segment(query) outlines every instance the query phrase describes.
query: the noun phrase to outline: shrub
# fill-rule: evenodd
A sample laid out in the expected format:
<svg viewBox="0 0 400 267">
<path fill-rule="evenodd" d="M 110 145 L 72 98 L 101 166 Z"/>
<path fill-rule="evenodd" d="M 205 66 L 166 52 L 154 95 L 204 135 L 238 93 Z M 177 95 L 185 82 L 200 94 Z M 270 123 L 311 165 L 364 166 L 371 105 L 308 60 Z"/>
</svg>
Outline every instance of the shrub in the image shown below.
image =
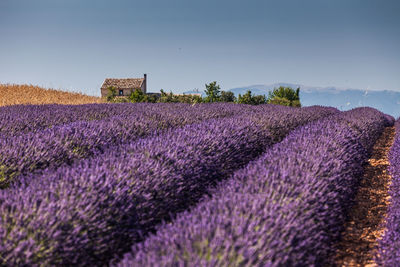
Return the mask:
<svg viewBox="0 0 400 267">
<path fill-rule="evenodd" d="M 236 98 L 233 92 L 227 91 L 221 91 L 221 96 L 220 101 L 223 102 L 236 102 Z"/>
<path fill-rule="evenodd" d="M 107 97 L 107 101 L 113 101 L 117 95 L 116 90 L 117 89 L 113 86 L 111 86 L 107 88 L 108 92 L 106 99 Z"/>
<path fill-rule="evenodd" d="M 301 106 L 300 101 L 299 93 L 300 91 L 300 87 L 295 90 L 290 87 L 286 87 L 280 86 L 279 88 L 275 88 L 272 92 L 269 92 L 269 94 L 267 102 L 271 104 L 275 104 L 288 106 L 299 107 Z"/>
<path fill-rule="evenodd" d="M 266 100 L 265 95 L 257 95 L 253 96 L 250 90 L 247 90 L 247 91 L 243 96 L 239 94 L 238 101 L 236 101 L 240 104 L 249 104 L 253 105 L 264 104 L 266 103 Z"/>
</svg>

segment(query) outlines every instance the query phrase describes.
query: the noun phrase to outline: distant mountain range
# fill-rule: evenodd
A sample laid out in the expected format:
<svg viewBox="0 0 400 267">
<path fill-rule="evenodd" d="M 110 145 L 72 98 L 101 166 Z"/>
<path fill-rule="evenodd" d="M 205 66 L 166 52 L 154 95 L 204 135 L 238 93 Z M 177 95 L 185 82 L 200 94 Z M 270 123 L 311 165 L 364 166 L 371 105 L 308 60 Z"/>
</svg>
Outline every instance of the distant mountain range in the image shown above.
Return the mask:
<svg viewBox="0 0 400 267">
<path fill-rule="evenodd" d="M 318 87 L 306 86 L 298 84 L 282 83 L 275 83 L 277 84 L 265 85 L 256 85 L 234 88 L 227 91 L 233 92 L 236 96 L 246 93 L 247 90 L 251 90 L 252 93 L 258 95 L 268 95 L 268 92 L 280 86 L 288 86 L 295 89 L 295 88 L 300 87 L 300 98 L 302 106 L 320 105 L 336 107 L 340 110 L 348 110 L 356 107 L 365 106 L 373 107 L 387 114 L 389 114 L 397 118 L 400 116 L 400 92 L 384 90 L 385 91 L 379 91 L 355 89 L 347 89 L 332 87 Z M 194 91 L 188 91 L 184 93 L 197 93 Z"/>
</svg>

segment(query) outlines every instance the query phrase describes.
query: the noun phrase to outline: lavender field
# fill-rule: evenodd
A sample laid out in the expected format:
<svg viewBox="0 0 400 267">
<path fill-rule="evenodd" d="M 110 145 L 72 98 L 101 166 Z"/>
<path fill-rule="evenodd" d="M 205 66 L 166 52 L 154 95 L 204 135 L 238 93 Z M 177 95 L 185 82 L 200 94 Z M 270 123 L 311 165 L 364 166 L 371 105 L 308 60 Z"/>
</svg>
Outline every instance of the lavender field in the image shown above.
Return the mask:
<svg viewBox="0 0 400 267">
<path fill-rule="evenodd" d="M 51 105 L 27 105 L 0 107 L 0 265 L 9 266 L 318 266 L 335 265 L 336 244 L 341 240 L 364 169 L 375 144 L 386 128 L 394 126 L 394 118 L 375 109 L 365 107 L 342 112 L 334 108 L 318 106 L 295 108 L 275 105 L 211 104 L 124 104 Z M 374 261 L 385 266 L 399 266 L 399 254 L 400 166 L 400 122 L 396 121 L 397 136 L 390 153 L 391 173 L 393 180 L 390 191 L 391 199 L 383 238 L 377 243 Z"/>
</svg>

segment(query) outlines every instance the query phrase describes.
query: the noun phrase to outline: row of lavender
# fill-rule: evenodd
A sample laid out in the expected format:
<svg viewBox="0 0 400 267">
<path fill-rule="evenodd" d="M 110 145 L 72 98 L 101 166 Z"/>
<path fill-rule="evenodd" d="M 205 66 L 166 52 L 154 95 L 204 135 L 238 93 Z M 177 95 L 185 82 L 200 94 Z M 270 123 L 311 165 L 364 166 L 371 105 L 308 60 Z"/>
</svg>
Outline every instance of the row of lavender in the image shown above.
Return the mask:
<svg viewBox="0 0 400 267">
<path fill-rule="evenodd" d="M 390 170 L 389 170 L 392 177 L 389 193 L 390 197 L 390 203 L 386 219 L 384 237 L 379 241 L 378 248 L 378 252 L 376 260 L 379 266 L 400 266 L 400 194 L 400 119 L 396 121 L 395 126 L 396 134 L 395 139 L 389 154 Z"/>
<path fill-rule="evenodd" d="M 127 105 L 123 106 L 100 104 L 74 105 L 63 105 L 52 104 L 48 105 L 20 105 L 0 107 L 0 136 L 2 137 L 13 136 L 31 132 L 36 132 L 44 129 L 77 121 L 83 121 L 98 120 L 119 114 L 120 114 L 122 110 L 134 111 Z"/>
<path fill-rule="evenodd" d="M 228 177 L 237 169 L 243 167 L 273 144 L 283 139 L 285 135 L 298 126 L 339 112 L 335 109 L 318 107 L 296 109 L 273 106 L 261 106 L 242 111 L 230 118 L 213 119 L 175 129 L 170 129 L 163 133 L 105 149 L 102 154 L 54 169 L 48 169 L 39 175 L 35 174 L 26 174 L 22 176 L 18 187 L 14 186 L 0 192 L 0 258 L 6 265 L 97 265 L 102 264 L 128 250 L 132 244 L 140 241 L 163 220 L 169 220 L 173 215 L 185 210 L 197 202 L 208 189 L 219 181 Z"/>
<path fill-rule="evenodd" d="M 217 111 L 217 105 L 204 105 L 194 108 L 186 104 L 178 104 L 174 105 L 166 104 L 149 104 L 137 103 L 135 104 L 126 103 L 122 104 L 96 104 L 74 105 L 59 105 L 55 104 L 43 105 L 20 105 L 0 107 L 0 137 L 9 137 L 27 133 L 36 132 L 49 128 L 79 121 L 90 121 L 99 120 L 116 116 L 137 114 L 141 114 L 151 119 L 155 116 L 159 116 L 162 113 L 173 114 L 181 111 L 186 114 L 189 110 L 199 109 L 208 113 Z M 230 105 L 218 105 L 219 111 L 231 112 L 226 108 Z M 231 107 L 237 112 L 240 108 Z"/>
<path fill-rule="evenodd" d="M 164 104 L 159 105 L 151 104 L 140 104 L 108 105 L 104 104 L 99 107 L 92 105 L 87 105 L 80 108 L 76 106 L 68 107 L 61 107 L 55 106 L 56 110 L 50 113 L 49 109 L 53 105 L 38 108 L 36 116 L 41 118 L 48 119 L 51 113 L 55 115 L 51 123 L 58 123 L 75 118 L 77 121 L 59 125 L 44 129 L 40 123 L 25 121 L 25 116 L 20 126 L 24 125 L 26 129 L 31 129 L 28 133 L 12 136 L 9 131 L 0 138 L 0 188 L 4 188 L 14 181 L 18 181 L 20 177 L 29 173 L 39 173 L 46 168 L 54 168 L 64 164 L 70 164 L 76 160 L 100 153 L 107 147 L 133 141 L 138 138 L 146 136 L 155 132 L 203 121 L 208 119 L 228 117 L 245 112 L 268 112 L 273 109 L 283 115 L 293 112 L 289 108 L 265 107 L 259 110 L 251 107 L 242 105 L 238 106 L 226 104 L 218 105 L 199 105 L 195 107 L 185 104 L 178 105 Z M 101 118 L 108 114 L 106 118 L 95 120 L 87 120 L 98 112 L 97 118 Z M 35 106 L 21 106 L 21 109 L 30 109 L 35 112 Z M 94 111 L 88 110 L 91 106 L 94 106 Z M 12 125 L 11 118 L 8 123 Z M 83 115 L 77 114 L 81 111 Z"/>
<path fill-rule="evenodd" d="M 311 123 L 290 133 L 281 143 L 277 144 L 257 160 L 247 165 L 244 169 L 236 171 L 232 178 L 222 183 L 193 210 L 180 214 L 173 223 L 159 226 L 156 234 L 152 235 L 143 242 L 132 247 L 132 251 L 117 266 L 311 266 L 330 265 L 329 256 L 333 251 L 333 245 L 338 238 L 343 226 L 346 211 L 349 207 L 366 159 L 369 151 L 385 126 L 393 124 L 393 119 L 371 108 L 360 108 Z"/>
</svg>

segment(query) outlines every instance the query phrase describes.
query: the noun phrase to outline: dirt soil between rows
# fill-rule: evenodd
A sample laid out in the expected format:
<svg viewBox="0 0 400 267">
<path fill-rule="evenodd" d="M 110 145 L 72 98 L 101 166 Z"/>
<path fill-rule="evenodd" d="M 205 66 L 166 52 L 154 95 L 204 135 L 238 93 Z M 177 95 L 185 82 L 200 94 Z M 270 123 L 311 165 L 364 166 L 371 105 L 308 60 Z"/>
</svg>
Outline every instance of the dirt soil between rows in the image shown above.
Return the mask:
<svg viewBox="0 0 400 267">
<path fill-rule="evenodd" d="M 360 186 L 355 198 L 355 204 L 350 210 L 349 215 L 349 219 L 346 223 L 344 232 L 342 234 L 342 239 L 338 245 L 338 250 L 336 256 L 336 262 L 338 266 L 377 266 L 374 259 L 377 242 L 384 232 L 383 223 L 386 217 L 387 208 L 390 200 L 388 193 L 391 178 L 388 171 L 389 162 L 388 159 L 388 153 L 394 141 L 395 130 L 394 127 L 387 127 L 381 136 L 377 141 L 373 148 L 372 154 L 367 163 L 364 169 L 364 174 L 360 182 Z"/>
</svg>

